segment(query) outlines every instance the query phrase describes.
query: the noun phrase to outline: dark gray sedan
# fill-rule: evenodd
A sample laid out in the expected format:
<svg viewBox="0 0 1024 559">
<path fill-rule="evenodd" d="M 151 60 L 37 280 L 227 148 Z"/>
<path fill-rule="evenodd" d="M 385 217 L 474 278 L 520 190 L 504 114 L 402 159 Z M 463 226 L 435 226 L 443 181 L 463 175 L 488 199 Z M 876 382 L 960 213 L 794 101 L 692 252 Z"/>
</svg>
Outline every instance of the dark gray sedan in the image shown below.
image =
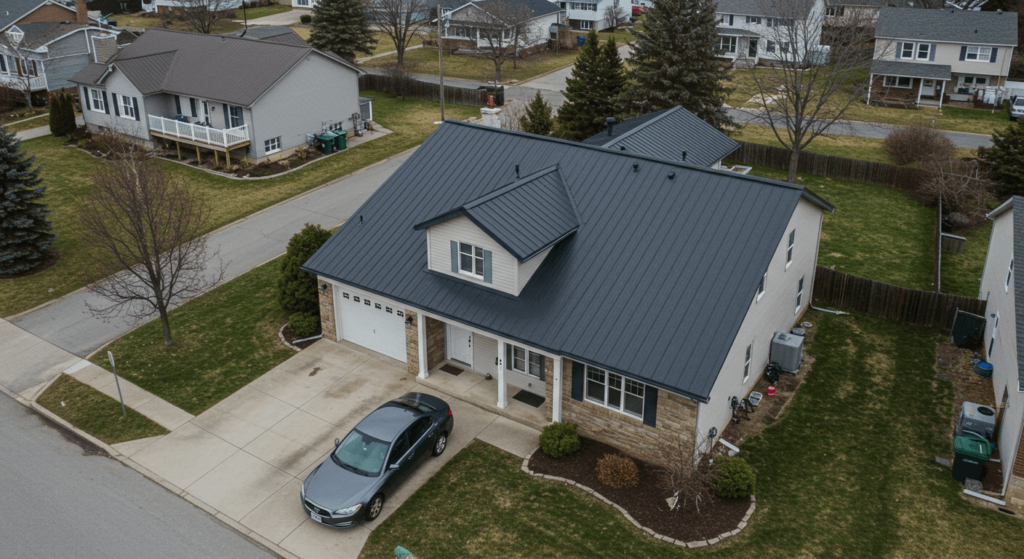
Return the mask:
<svg viewBox="0 0 1024 559">
<path fill-rule="evenodd" d="M 336 450 L 306 478 L 301 489 L 301 499 L 306 511 L 312 519 L 329 527 L 344 528 L 376 519 L 382 510 L 384 501 L 428 455 L 437 456 L 444 452 L 454 421 L 450 406 L 441 399 L 423 393 L 409 393 L 381 406 L 366 417 L 342 440 L 335 439 Z"/>
</svg>

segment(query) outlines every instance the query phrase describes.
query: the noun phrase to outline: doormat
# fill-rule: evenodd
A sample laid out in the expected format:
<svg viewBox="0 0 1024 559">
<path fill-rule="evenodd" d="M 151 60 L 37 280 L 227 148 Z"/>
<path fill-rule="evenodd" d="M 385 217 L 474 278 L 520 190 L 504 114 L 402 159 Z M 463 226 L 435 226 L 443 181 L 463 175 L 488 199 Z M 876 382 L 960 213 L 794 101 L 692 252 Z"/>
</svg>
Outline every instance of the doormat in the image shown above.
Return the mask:
<svg viewBox="0 0 1024 559">
<path fill-rule="evenodd" d="M 513 400 L 517 400 L 536 408 L 540 407 L 545 403 L 546 398 L 524 390 L 521 390 L 513 396 Z"/>
<path fill-rule="evenodd" d="M 439 368 L 440 370 L 455 376 L 460 374 L 464 371 L 450 364 L 446 364 Z"/>
</svg>

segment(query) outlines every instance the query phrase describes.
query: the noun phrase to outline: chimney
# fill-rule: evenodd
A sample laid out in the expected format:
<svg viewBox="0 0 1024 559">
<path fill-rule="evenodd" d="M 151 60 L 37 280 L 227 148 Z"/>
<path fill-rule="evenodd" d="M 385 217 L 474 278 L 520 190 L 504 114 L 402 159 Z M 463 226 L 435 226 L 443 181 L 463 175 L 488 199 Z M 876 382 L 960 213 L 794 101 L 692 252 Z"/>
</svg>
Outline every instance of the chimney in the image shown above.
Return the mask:
<svg viewBox="0 0 1024 559">
<path fill-rule="evenodd" d="M 608 137 L 613 135 L 613 127 L 615 123 L 616 125 L 616 119 L 613 117 L 607 117 L 606 119 Z"/>
<path fill-rule="evenodd" d="M 500 117 L 501 109 L 495 107 L 493 95 L 488 95 L 488 106 L 484 108 L 481 108 L 482 120 L 482 125 L 501 129 L 501 121 Z"/>
<path fill-rule="evenodd" d="M 86 4 L 86 0 L 75 0 L 76 21 L 83 23 L 89 23 L 88 13 Z"/>
<path fill-rule="evenodd" d="M 94 62 L 99 63 L 105 63 L 118 51 L 116 35 L 106 32 L 98 34 L 92 38 L 93 48 Z"/>
</svg>

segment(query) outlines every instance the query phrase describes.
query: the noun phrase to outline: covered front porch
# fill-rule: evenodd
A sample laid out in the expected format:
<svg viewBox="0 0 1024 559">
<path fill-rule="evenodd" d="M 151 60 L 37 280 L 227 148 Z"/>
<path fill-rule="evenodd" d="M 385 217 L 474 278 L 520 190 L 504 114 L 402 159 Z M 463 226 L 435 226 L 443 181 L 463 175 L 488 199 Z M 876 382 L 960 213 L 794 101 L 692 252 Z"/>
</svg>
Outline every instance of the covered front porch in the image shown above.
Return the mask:
<svg viewBox="0 0 1024 559">
<path fill-rule="evenodd" d="M 874 88 L 876 102 L 914 107 L 929 106 L 941 108 L 946 83 L 951 79 L 951 67 L 947 65 L 928 64 L 885 60 L 874 60 L 871 67 L 867 93 L 867 105 L 872 103 L 872 91 Z"/>
</svg>

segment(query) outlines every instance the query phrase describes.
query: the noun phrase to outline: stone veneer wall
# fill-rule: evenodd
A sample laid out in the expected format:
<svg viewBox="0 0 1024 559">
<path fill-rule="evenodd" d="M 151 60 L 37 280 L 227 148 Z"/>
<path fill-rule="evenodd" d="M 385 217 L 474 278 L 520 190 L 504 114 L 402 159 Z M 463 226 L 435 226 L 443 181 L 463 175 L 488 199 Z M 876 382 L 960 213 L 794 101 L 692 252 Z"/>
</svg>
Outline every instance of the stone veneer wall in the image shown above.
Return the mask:
<svg viewBox="0 0 1024 559">
<path fill-rule="evenodd" d="M 426 321 L 427 335 L 426 333 L 427 349 L 428 370 L 440 365 L 446 358 L 446 328 L 444 322 L 427 317 Z"/>
<path fill-rule="evenodd" d="M 418 336 L 418 318 L 417 313 L 408 309 L 404 310 L 407 321 L 411 317 L 412 323 L 406 325 L 405 331 L 406 335 L 407 359 L 407 370 L 410 375 L 418 375 L 419 371 L 419 359 Z"/>
<path fill-rule="evenodd" d="M 319 292 L 320 318 L 323 338 L 334 342 L 338 339 L 336 330 L 334 301 L 333 297 L 334 293 L 333 284 L 318 276 L 318 285 L 327 284 L 329 288 Z"/>
<path fill-rule="evenodd" d="M 428 370 L 442 363 L 446 359 L 445 324 L 441 321 L 426 317 L 427 339 L 427 366 Z M 405 308 L 406 318 L 412 318 L 412 324 L 406 326 L 407 368 L 408 372 L 415 375 L 419 373 L 418 321 L 417 312 Z"/>
<path fill-rule="evenodd" d="M 669 451 L 681 441 L 684 449 L 692 452 L 697 421 L 698 404 L 690 399 L 659 389 L 656 418 L 656 427 L 645 426 L 641 420 L 587 401 L 576 401 L 571 398 L 572 362 L 563 358 L 562 391 L 562 422 L 576 423 L 580 435 L 607 443 L 634 457 L 656 464 L 666 464 L 665 452 Z"/>
</svg>

